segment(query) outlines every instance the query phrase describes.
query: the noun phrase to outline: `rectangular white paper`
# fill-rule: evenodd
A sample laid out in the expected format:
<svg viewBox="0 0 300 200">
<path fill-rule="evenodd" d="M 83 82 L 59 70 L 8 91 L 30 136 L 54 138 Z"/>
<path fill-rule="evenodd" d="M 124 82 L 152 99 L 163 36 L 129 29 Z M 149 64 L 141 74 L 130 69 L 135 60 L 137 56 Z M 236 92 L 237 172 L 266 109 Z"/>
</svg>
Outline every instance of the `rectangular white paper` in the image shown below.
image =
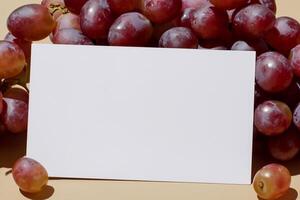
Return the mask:
<svg viewBox="0 0 300 200">
<path fill-rule="evenodd" d="M 252 137 L 254 90 L 255 52 L 195 50 L 86 46 L 58 45 L 38 45 L 33 45 L 31 73 L 29 123 L 27 155 L 41 162 L 47 169 L 51 177 L 133 180 L 248 184 L 251 182 Z"/>
</svg>

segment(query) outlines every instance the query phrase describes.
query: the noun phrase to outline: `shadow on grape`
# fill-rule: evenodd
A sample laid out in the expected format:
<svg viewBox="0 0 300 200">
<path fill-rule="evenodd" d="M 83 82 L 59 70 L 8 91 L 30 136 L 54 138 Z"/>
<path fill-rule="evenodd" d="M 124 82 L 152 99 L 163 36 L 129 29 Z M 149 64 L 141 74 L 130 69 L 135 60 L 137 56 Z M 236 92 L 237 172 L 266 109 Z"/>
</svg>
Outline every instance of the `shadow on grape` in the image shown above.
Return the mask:
<svg viewBox="0 0 300 200">
<path fill-rule="evenodd" d="M 53 190 L 55 189 L 51 186 L 48 185 L 44 187 L 41 192 L 35 193 L 33 194 L 24 192 L 20 190 L 20 191 L 23 195 L 29 199 L 34 200 L 45 200 L 51 197 L 53 194 L 55 190 Z"/>
<path fill-rule="evenodd" d="M 0 132 L 0 168 L 12 168 L 12 167 L 16 160 L 26 155 L 26 143 L 27 135 L 23 133 L 17 134 L 8 133 L 4 133 L 3 136 Z"/>
</svg>

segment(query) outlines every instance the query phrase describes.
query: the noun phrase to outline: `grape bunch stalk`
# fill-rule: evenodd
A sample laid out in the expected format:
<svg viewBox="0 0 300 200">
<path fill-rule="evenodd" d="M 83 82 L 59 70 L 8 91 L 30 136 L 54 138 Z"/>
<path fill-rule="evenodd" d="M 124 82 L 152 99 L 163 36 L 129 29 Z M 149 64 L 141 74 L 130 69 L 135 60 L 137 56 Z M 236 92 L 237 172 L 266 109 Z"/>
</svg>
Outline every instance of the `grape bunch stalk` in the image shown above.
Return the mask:
<svg viewBox="0 0 300 200">
<path fill-rule="evenodd" d="M 275 0 L 44 0 L 39 4 L 30 4 L 19 7 L 8 16 L 7 25 L 9 32 L 0 43 L 0 94 L 1 132 L 16 134 L 26 134 L 27 125 L 31 43 L 48 37 L 55 44 L 123 46 L 169 48 L 189 48 L 199 52 L 203 49 L 244 51 L 255 51 L 257 56 L 255 82 L 254 143 L 258 140 L 264 141 L 263 151 L 281 163 L 295 158 L 300 150 L 300 25 L 297 20 L 287 16 L 276 17 L 277 6 Z M 281 197 L 290 188 L 291 176 L 287 168 L 282 165 L 272 163 L 259 170 L 254 179 L 253 186 L 259 197 L 265 199 L 273 199 Z M 18 160 L 13 168 L 13 176 L 20 189 L 27 192 L 38 192 L 47 184 L 48 177 L 46 169 L 38 162 L 26 157 Z"/>
</svg>

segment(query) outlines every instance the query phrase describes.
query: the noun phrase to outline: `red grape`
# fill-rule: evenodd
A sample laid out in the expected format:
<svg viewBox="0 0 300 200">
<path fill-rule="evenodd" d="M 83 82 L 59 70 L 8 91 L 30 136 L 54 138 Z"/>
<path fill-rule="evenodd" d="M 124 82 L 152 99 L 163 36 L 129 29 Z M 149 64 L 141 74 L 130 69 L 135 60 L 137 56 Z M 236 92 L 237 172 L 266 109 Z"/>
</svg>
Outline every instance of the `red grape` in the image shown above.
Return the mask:
<svg viewBox="0 0 300 200">
<path fill-rule="evenodd" d="M 12 34 L 18 38 L 25 40 L 32 41 L 40 40 L 46 38 L 52 31 L 55 27 L 56 23 L 50 14 L 47 8 L 38 4 L 29 4 L 18 8 L 11 13 L 7 21 L 7 25 L 9 30 Z"/>
<path fill-rule="evenodd" d="M 182 11 L 186 9 L 187 8 L 191 8 L 195 9 L 206 5 L 211 5 L 209 1 L 210 0 L 182 0 Z"/>
<path fill-rule="evenodd" d="M 278 159 L 276 160 L 287 161 L 293 159 L 298 153 L 300 149 L 300 134 L 296 131 L 292 129 L 290 130 L 289 130 L 285 133 L 281 135 L 273 137 L 268 138 L 268 147 L 269 151 L 273 158 Z"/>
<path fill-rule="evenodd" d="M 115 46 L 143 46 L 147 44 L 150 39 L 152 35 L 153 29 L 151 23 L 146 17 L 139 13 L 135 12 L 130 12 L 132 13 L 126 13 L 117 18 L 111 27 L 109 32 L 108 39 L 109 44 Z"/>
<path fill-rule="evenodd" d="M 265 90 L 265 91 L 272 92 L 279 92 L 284 90 L 288 88 L 291 83 L 293 79 L 293 70 L 288 60 L 282 55 L 278 53 L 274 52 L 268 52 L 259 56 L 256 63 L 256 80 L 259 86 Z"/>
<path fill-rule="evenodd" d="M 216 39 L 221 38 L 226 34 L 229 32 L 229 24 L 227 12 L 225 11 L 220 10 L 212 6 L 206 6 L 204 7 L 198 8 L 193 14 L 191 25 L 193 30 L 198 36 L 199 37 L 203 39 Z"/>
<path fill-rule="evenodd" d="M 142 9 L 143 14 L 152 22 L 160 24 L 163 23 L 170 21 L 180 14 L 182 4 L 181 0 L 143 0 Z"/>
<path fill-rule="evenodd" d="M 135 11 L 140 8 L 140 4 L 141 0 L 108 0 L 108 2 L 112 10 L 115 14 L 120 15 L 128 12 Z"/>
<path fill-rule="evenodd" d="M 231 50 L 235 50 L 250 51 L 256 51 L 256 55 L 258 56 L 268 51 L 268 47 L 266 43 L 262 40 L 258 39 L 259 40 L 240 41 L 237 41 L 232 45 Z"/>
<path fill-rule="evenodd" d="M 29 62 L 31 58 L 31 46 L 32 42 L 30 41 L 28 41 L 17 38 L 10 33 L 8 33 L 5 37 L 5 39 L 3 40 L 17 44 L 23 51 L 27 62 Z"/>
<path fill-rule="evenodd" d="M 187 28 L 191 28 L 191 23 L 194 15 L 195 9 L 193 8 L 188 8 L 184 9 L 180 19 L 179 22 L 180 26 L 187 27 Z"/>
<path fill-rule="evenodd" d="M 257 172 L 255 176 L 253 181 L 253 185 L 254 189 L 259 197 L 263 199 L 276 199 L 280 197 L 286 193 L 290 187 L 291 181 L 291 176 L 289 170 L 285 167 L 281 165 L 277 164 L 270 164 L 265 166 Z"/>
<path fill-rule="evenodd" d="M 275 13 L 276 13 L 277 8 L 275 0 L 251 0 L 251 3 L 259 3 L 263 5 L 271 10 Z"/>
<path fill-rule="evenodd" d="M 298 45 L 291 50 L 290 59 L 289 57 L 290 61 L 290 62 L 294 72 L 294 75 L 297 75 L 295 76 L 300 77 L 300 45 Z"/>
<path fill-rule="evenodd" d="M 25 56 L 21 48 L 16 44 L 11 42 L 5 41 L 0 41 L 0 78 L 10 78 L 15 76 L 21 73 L 25 65 L 26 65 Z"/>
<path fill-rule="evenodd" d="M 181 27 L 174 27 L 176 28 L 172 28 L 165 32 L 161 37 L 159 44 L 160 47 L 169 48 L 192 48 L 197 49 L 198 47 L 198 39 L 194 34 L 189 28 Z"/>
<path fill-rule="evenodd" d="M 79 30 L 80 32 L 81 30 L 80 24 L 80 20 L 79 16 L 72 13 L 62 14 L 58 19 L 57 17 L 57 25 L 54 31 L 53 30 L 54 35 L 58 30 L 65 29 L 70 29 L 70 28 Z"/>
<path fill-rule="evenodd" d="M 58 31 L 57 31 L 53 37 L 53 43 L 56 44 L 65 44 L 82 45 L 93 45 L 93 42 L 81 32 L 79 30 L 73 29 L 62 29 Z"/>
<path fill-rule="evenodd" d="M 8 98 L 4 98 L 4 102 L 5 108 L 3 113 L 2 114 L 2 121 L 7 129 L 9 131 L 13 133 L 21 133 L 25 131 L 26 131 L 27 127 L 28 113 L 28 104 L 23 101 L 15 99 Z"/>
<path fill-rule="evenodd" d="M 45 168 L 38 162 L 30 158 L 29 158 L 24 157 L 17 160 L 13 167 L 12 172 L 13 177 L 16 183 L 22 191 L 30 193 L 35 193 L 41 191 L 43 187 L 47 185 L 48 179 L 48 174 Z"/>
<path fill-rule="evenodd" d="M 65 5 L 64 0 L 42 0 L 41 5 L 45 6 L 49 11 L 51 15 L 52 15 L 54 19 L 56 19 L 63 14 L 65 14 L 69 11 L 65 8 Z"/>
<path fill-rule="evenodd" d="M 299 103 L 295 110 L 293 115 L 293 119 L 294 123 L 299 130 L 300 130 L 300 105 Z"/>
<path fill-rule="evenodd" d="M 265 101 L 265 102 L 259 105 L 255 110 L 254 123 L 257 129 L 262 133 L 267 136 L 278 135 L 282 133 L 287 130 L 290 126 L 292 121 L 292 113 L 290 109 L 285 103 L 278 101 Z"/>
<path fill-rule="evenodd" d="M 229 10 L 241 7 L 247 5 L 248 1 L 249 0 L 210 0 L 211 3 L 218 8 L 225 10 Z"/>
<path fill-rule="evenodd" d="M 255 51 L 253 47 L 250 46 L 247 42 L 243 41 L 237 41 L 232 45 L 231 50 L 247 51 Z"/>
<path fill-rule="evenodd" d="M 69 11 L 70 11 L 78 15 L 80 14 L 81 9 L 88 0 L 64 0 L 65 4 Z"/>
<path fill-rule="evenodd" d="M 239 37 L 246 38 L 258 38 L 263 36 L 267 31 L 271 29 L 275 22 L 275 16 L 273 12 L 264 6 L 259 4 L 252 4 L 242 9 L 238 12 L 235 15 L 233 19 L 233 27 L 235 32 Z"/>
<path fill-rule="evenodd" d="M 25 88 L 19 85 L 12 85 L 14 86 L 10 86 L 4 93 L 3 96 L 6 98 L 14 99 L 22 101 L 28 104 L 29 96 L 29 94 Z"/>
<path fill-rule="evenodd" d="M 289 54 L 291 49 L 297 45 L 300 41 L 298 41 L 298 39 L 300 35 L 300 25 L 295 19 L 288 17 L 281 17 L 277 18 L 275 23 L 273 27 L 266 33 L 265 38 L 267 43 L 277 51 L 286 55 L 288 55 Z"/>
<path fill-rule="evenodd" d="M 80 23 L 82 31 L 85 35 L 92 39 L 98 39 L 107 38 L 107 35 L 110 27 L 114 20 L 114 18 L 111 10 L 108 4 L 107 0 L 89 0 L 83 7 L 81 11 L 80 18 Z"/>
</svg>

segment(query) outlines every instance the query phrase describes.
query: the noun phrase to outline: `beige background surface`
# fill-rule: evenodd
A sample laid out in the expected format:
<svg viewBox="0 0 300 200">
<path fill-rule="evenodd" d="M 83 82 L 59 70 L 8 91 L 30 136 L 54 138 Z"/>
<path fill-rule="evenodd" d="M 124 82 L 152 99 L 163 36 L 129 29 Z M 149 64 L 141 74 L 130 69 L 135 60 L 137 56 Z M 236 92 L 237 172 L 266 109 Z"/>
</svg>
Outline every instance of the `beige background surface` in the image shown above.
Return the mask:
<svg viewBox="0 0 300 200">
<path fill-rule="evenodd" d="M 257 199 L 255 193 L 250 185 L 243 186 L 239 185 L 225 185 L 203 184 L 169 183 L 143 182 L 119 181 L 83 180 L 50 180 L 49 185 L 44 191 L 36 195 L 22 194 L 14 183 L 11 175 L 9 172 L 14 160 L 24 154 L 25 150 L 26 137 L 23 135 L 16 136 L 10 135 L 0 136 L 0 200 L 10 200 L 33 199 L 37 200 L 48 199 L 54 199 L 73 200 L 82 199 L 129 200 L 187 200 L 221 200 L 225 199 L 238 200 L 253 200 Z M 29 3 L 39 3 L 39 0 L 2 0 L 0 7 L 0 37 L 3 38 L 7 31 L 6 26 L 6 19 L 11 11 L 21 5 Z M 298 194 L 300 190 L 300 159 L 299 155 L 294 162 L 288 163 L 293 174 L 292 187 L 286 195 L 280 200 L 292 200 L 299 199 Z M 300 20 L 300 0 L 277 0 L 278 4 L 278 16 L 288 15 Z M 255 158 L 255 166 L 261 164 L 263 158 Z M 87 171 L 90 166 L 86 166 Z M 42 42 L 47 42 L 47 39 Z M 77 161 L 80 162 L 80 157 Z"/>
</svg>

